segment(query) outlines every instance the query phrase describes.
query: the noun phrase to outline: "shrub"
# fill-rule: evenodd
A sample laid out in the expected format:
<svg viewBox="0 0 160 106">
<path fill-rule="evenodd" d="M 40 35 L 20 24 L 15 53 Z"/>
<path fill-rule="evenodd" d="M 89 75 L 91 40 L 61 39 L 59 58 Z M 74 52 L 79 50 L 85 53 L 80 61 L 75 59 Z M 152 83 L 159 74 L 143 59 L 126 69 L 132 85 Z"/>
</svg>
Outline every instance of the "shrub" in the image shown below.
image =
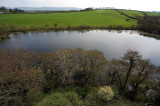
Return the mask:
<svg viewBox="0 0 160 106">
<path fill-rule="evenodd" d="M 112 100 L 114 96 L 114 93 L 110 86 L 103 86 L 105 87 L 100 87 L 100 90 L 98 92 L 98 98 L 100 98 L 102 100 L 107 102 Z"/>
<path fill-rule="evenodd" d="M 115 86 L 111 86 L 112 89 L 114 93 L 114 99 L 118 100 L 122 100 L 122 96 L 120 94 L 119 89 Z"/>
<path fill-rule="evenodd" d="M 82 101 L 80 96 L 75 92 L 67 92 L 63 93 L 64 97 L 69 100 L 72 104 L 74 106 L 82 106 L 83 105 L 83 101 Z"/>
<path fill-rule="evenodd" d="M 72 29 L 71 25 L 68 25 L 67 28 L 68 30 Z"/>
<path fill-rule="evenodd" d="M 54 27 L 58 27 L 58 24 L 54 24 Z"/>
<path fill-rule="evenodd" d="M 45 97 L 44 98 L 42 101 L 37 104 L 37 106 L 81 106 L 83 105 L 83 101 L 82 101 L 80 96 L 75 92 L 67 92 L 59 93 L 61 92 L 56 92 L 52 94 Z"/>
<path fill-rule="evenodd" d="M 141 102 L 146 103 L 147 101 L 147 97 L 143 94 L 141 93 L 137 93 L 136 98 L 136 99 L 137 102 Z"/>
<path fill-rule="evenodd" d="M 80 96 L 81 94 L 82 98 L 84 98 L 89 94 L 93 92 L 96 92 L 96 88 L 93 87 L 89 85 L 86 85 L 82 87 L 77 87 L 76 91 Z"/>
<path fill-rule="evenodd" d="M 44 98 L 45 94 L 40 91 L 42 90 L 38 89 L 34 89 L 36 90 L 31 91 L 26 95 L 25 100 L 26 104 L 24 105 L 35 105 L 36 104 Z"/>
<path fill-rule="evenodd" d="M 53 93 L 56 92 L 62 92 L 60 93 L 68 92 L 72 92 L 76 91 L 76 86 L 68 86 L 64 87 L 61 87 L 57 88 L 52 91 Z"/>
<path fill-rule="evenodd" d="M 67 99 L 64 97 L 62 93 L 55 93 L 50 95 L 49 95 L 45 97 L 42 101 L 37 104 L 37 106 L 72 106 L 71 102 Z"/>
<path fill-rule="evenodd" d="M 0 25 L 0 34 L 3 33 L 7 32 L 7 26 L 5 25 Z"/>
<path fill-rule="evenodd" d="M 45 27 L 49 27 L 50 25 L 49 24 L 45 24 Z"/>
<path fill-rule="evenodd" d="M 14 25 L 10 25 L 9 27 L 11 31 L 15 31 L 18 30 L 18 26 Z"/>
<path fill-rule="evenodd" d="M 88 95 L 85 97 L 85 105 L 88 106 L 97 106 L 97 104 L 101 104 L 99 102 L 99 98 L 98 100 L 97 95 L 96 93 L 92 93 Z"/>
<path fill-rule="evenodd" d="M 39 30 L 38 29 L 38 27 L 34 26 L 30 26 L 30 30 L 33 31 Z"/>
<path fill-rule="evenodd" d="M 97 88 L 94 87 L 89 85 L 84 85 L 86 86 L 81 87 L 83 86 L 66 86 L 65 88 L 61 87 L 58 88 L 52 91 L 53 93 L 56 92 L 62 92 L 60 93 L 69 92 L 75 92 L 83 98 L 84 98 L 89 94 L 93 92 L 97 92 Z"/>
<path fill-rule="evenodd" d="M 107 106 L 108 104 L 108 103 L 102 100 L 98 97 L 97 92 L 92 93 L 88 94 L 84 100 L 85 100 L 84 104 L 86 105 L 84 106 Z"/>
</svg>

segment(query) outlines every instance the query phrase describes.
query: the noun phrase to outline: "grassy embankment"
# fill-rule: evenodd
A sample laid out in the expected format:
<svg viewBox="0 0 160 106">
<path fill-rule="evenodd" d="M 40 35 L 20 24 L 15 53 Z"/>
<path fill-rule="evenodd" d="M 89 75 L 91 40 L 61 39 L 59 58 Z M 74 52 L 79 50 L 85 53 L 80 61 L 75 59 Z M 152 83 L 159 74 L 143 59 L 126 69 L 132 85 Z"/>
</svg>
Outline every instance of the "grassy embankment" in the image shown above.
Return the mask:
<svg viewBox="0 0 160 106">
<path fill-rule="evenodd" d="M 0 30 L 1 36 L 5 34 L 3 33 L 10 32 L 15 32 L 22 31 L 20 32 L 31 31 L 39 31 L 58 30 L 71 30 L 90 29 L 136 29 L 135 26 L 137 26 L 137 20 L 135 19 L 127 19 L 129 18 L 121 14 L 114 10 L 95 10 L 93 11 L 73 12 L 67 12 L 61 13 L 55 12 L 51 13 L 31 14 L 0 14 Z M 126 14 L 130 16 L 143 16 L 143 13 L 142 13 L 138 11 L 120 10 L 121 11 Z M 154 13 L 147 13 L 147 14 L 151 15 L 149 14 L 153 15 Z M 158 15 L 157 14 L 157 13 L 154 14 Z"/>
</svg>

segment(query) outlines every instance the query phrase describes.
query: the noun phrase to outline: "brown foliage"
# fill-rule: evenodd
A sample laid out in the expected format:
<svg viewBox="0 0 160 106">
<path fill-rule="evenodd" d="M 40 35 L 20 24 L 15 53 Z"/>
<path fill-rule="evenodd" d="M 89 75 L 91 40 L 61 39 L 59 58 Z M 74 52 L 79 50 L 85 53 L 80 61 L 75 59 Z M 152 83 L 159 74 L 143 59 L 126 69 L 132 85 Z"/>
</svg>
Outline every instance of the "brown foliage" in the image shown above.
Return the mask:
<svg viewBox="0 0 160 106">
<path fill-rule="evenodd" d="M 34 61 L 34 53 L 22 50 L 14 50 L 16 51 L 8 50 L 0 50 L 0 65 L 0 91 L 1 95 L 0 99 L 2 103 L 2 104 L 6 105 L 13 104 L 20 104 L 22 100 L 22 99 L 27 93 L 28 92 L 37 87 L 39 87 L 43 77 L 42 76 L 39 72 L 35 70 L 33 66 L 34 66 L 35 62 Z"/>
<path fill-rule="evenodd" d="M 65 86 L 73 84 L 78 84 L 83 86 L 86 84 L 91 84 L 95 86 L 99 84 L 102 84 L 101 80 L 103 75 L 104 77 L 106 74 L 108 79 L 106 81 L 109 85 L 116 84 L 120 89 L 121 93 L 125 93 L 127 86 L 132 86 L 135 95 L 138 91 L 139 86 L 143 84 L 149 77 L 153 68 L 149 60 L 143 59 L 141 55 L 136 51 L 128 51 L 124 55 L 119 61 L 114 59 L 109 63 L 109 67 L 106 67 L 108 63 L 102 52 L 95 50 L 85 50 L 78 48 L 74 50 L 66 49 L 60 50 L 54 53 L 43 53 L 39 55 L 35 52 L 31 52 L 24 50 L 20 49 L 18 50 L 14 50 L 0 49 L 0 101 L 2 105 L 9 105 L 13 104 L 16 105 L 20 105 L 24 103 L 22 102 L 28 93 L 33 91 L 37 88 L 43 88 L 43 91 L 49 92 L 54 88 L 61 86 Z M 156 70 L 159 72 L 159 69 Z M 43 83 L 43 86 L 40 85 Z"/>
</svg>

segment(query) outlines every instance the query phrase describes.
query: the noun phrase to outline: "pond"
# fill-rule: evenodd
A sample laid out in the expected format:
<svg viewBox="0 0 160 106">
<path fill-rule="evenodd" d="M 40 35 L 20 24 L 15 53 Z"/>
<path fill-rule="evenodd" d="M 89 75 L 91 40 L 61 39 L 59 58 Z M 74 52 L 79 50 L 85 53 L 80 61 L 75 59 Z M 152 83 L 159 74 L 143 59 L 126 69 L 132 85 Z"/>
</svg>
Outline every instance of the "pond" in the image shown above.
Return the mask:
<svg viewBox="0 0 160 106">
<path fill-rule="evenodd" d="M 146 58 L 150 59 L 153 64 L 156 65 L 160 65 L 160 54 L 159 56 L 160 50 L 160 40 L 156 40 L 155 38 L 146 37 L 139 34 L 138 32 L 134 31 L 118 31 L 98 30 L 93 30 L 89 31 L 64 31 L 54 32 L 56 31 L 50 32 L 31 32 L 25 33 L 11 34 L 10 37 L 12 38 L 0 41 L 0 48 L 18 49 L 21 48 L 28 50 L 32 50 L 40 52 L 55 52 L 56 50 L 63 49 L 69 49 L 82 48 L 86 50 L 96 49 L 104 53 L 105 57 L 109 60 L 114 59 L 112 58 L 120 59 L 127 50 L 134 50 L 139 51 L 141 55 L 145 58 Z"/>
</svg>

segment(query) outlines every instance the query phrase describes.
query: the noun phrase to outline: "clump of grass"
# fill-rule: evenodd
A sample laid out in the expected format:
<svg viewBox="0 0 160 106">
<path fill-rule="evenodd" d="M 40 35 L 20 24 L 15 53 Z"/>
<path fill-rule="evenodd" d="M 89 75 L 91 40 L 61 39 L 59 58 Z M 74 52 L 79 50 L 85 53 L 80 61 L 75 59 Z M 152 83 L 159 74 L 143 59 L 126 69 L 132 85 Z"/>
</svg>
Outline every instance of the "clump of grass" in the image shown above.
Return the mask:
<svg viewBox="0 0 160 106">
<path fill-rule="evenodd" d="M 57 26 L 58 28 L 58 24 L 54 24 L 55 29 Z"/>
<path fill-rule="evenodd" d="M 8 27 L 5 25 L 1 25 L 0 28 L 0 40 L 2 40 L 8 38 L 9 38 L 9 34 L 7 33 L 8 31 Z"/>
<path fill-rule="evenodd" d="M 18 29 L 19 29 L 17 25 L 9 25 L 9 30 L 12 31 L 18 31 Z"/>
<path fill-rule="evenodd" d="M 49 28 L 47 27 L 51 26 L 49 24 L 45 24 L 45 27 Z"/>
</svg>

